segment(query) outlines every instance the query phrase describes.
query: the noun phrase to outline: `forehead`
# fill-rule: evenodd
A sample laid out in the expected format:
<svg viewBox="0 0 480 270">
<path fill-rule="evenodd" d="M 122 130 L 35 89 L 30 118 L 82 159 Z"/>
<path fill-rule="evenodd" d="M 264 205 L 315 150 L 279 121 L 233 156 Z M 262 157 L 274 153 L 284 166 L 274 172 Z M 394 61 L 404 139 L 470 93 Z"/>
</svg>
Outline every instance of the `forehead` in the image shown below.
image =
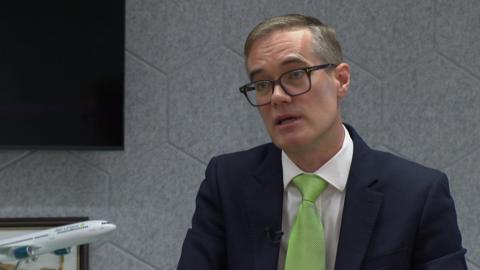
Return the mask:
<svg viewBox="0 0 480 270">
<path fill-rule="evenodd" d="M 247 71 L 251 77 L 256 74 L 270 68 L 299 63 L 311 65 L 318 61 L 317 56 L 313 53 L 312 42 L 312 33 L 307 29 L 298 29 L 294 30 L 277 30 L 257 40 L 252 46 L 246 62 L 247 66 Z"/>
</svg>

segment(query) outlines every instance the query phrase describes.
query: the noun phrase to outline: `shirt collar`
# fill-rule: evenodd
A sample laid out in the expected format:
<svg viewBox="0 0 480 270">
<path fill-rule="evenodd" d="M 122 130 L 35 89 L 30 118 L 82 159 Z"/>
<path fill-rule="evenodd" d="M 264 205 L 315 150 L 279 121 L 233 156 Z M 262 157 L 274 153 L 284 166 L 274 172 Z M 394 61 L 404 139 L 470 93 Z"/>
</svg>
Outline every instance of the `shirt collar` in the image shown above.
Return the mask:
<svg viewBox="0 0 480 270">
<path fill-rule="evenodd" d="M 330 159 L 314 173 L 327 181 L 331 185 L 340 191 L 344 191 L 347 181 L 353 155 L 353 142 L 347 129 L 343 126 L 345 133 L 344 140 L 341 149 Z M 284 190 L 293 178 L 294 177 L 301 173 L 306 173 L 299 168 L 296 164 L 292 162 L 285 152 L 282 149 L 282 164 L 283 176 Z"/>
</svg>

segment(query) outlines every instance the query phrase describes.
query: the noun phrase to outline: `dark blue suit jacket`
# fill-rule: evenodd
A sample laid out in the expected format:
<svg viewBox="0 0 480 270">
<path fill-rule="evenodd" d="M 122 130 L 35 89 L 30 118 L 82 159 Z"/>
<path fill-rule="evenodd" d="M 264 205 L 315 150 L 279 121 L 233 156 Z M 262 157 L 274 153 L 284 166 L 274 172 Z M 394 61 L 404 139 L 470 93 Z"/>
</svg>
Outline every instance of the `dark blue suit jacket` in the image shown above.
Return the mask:
<svg viewBox="0 0 480 270">
<path fill-rule="evenodd" d="M 351 127 L 347 127 L 354 143 L 353 159 L 347 185 L 340 236 L 335 267 L 336 270 L 408 270 L 457 270 L 467 269 L 464 256 L 466 250 L 462 248 L 454 204 L 450 194 L 446 175 L 440 172 L 397 157 L 390 154 L 370 149 Z M 267 226 L 272 231 L 281 231 L 282 217 L 283 186 L 280 150 L 272 144 L 266 144 L 247 151 L 224 155 L 212 159 L 206 170 L 206 178 L 201 184 L 196 201 L 196 208 L 192 222 L 192 228 L 188 230 L 177 270 L 277 270 L 279 244 L 271 241 L 264 231 Z"/>
</svg>

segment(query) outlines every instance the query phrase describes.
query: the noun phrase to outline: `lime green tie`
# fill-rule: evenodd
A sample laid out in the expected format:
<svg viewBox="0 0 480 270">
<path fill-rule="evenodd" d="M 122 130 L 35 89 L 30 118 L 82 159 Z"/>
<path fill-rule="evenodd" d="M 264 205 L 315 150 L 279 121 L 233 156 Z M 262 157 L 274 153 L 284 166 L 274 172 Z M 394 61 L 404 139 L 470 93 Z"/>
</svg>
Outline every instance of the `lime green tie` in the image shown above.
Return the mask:
<svg viewBox="0 0 480 270">
<path fill-rule="evenodd" d="M 316 175 L 306 174 L 301 174 L 294 177 L 293 182 L 302 194 L 302 201 L 298 209 L 296 217 L 291 232 L 289 240 L 285 265 L 285 270 L 325 270 L 325 244 L 323 227 L 315 205 L 315 202 L 318 197 L 327 187 L 327 183 L 320 177 Z"/>
</svg>

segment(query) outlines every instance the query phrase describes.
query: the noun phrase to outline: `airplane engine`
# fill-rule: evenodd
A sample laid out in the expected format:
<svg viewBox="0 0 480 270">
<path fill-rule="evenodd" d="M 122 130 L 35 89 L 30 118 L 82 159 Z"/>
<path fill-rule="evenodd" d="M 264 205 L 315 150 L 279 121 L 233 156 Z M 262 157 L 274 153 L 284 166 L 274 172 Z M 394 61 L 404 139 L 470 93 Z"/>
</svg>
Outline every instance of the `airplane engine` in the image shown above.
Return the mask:
<svg viewBox="0 0 480 270">
<path fill-rule="evenodd" d="M 61 256 L 69 254 L 71 251 L 71 247 L 69 247 L 67 248 L 59 249 L 54 251 L 53 253 L 56 255 Z"/>
<path fill-rule="evenodd" d="M 33 252 L 32 248 L 28 246 L 23 246 L 25 247 L 20 247 L 14 250 L 13 252 L 13 256 L 17 259 L 24 259 L 29 257 L 33 255 L 34 255 Z"/>
</svg>

